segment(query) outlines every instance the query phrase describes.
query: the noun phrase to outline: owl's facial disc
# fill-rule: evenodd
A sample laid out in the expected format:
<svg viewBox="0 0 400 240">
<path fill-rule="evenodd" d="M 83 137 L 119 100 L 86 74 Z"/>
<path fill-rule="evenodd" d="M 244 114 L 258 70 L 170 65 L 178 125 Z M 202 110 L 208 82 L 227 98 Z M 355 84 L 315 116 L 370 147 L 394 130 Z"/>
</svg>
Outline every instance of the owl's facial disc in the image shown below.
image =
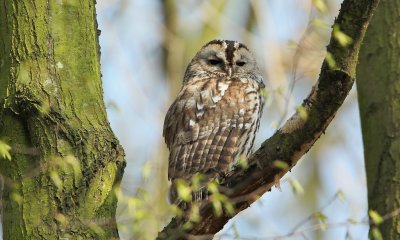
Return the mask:
<svg viewBox="0 0 400 240">
<path fill-rule="evenodd" d="M 235 41 L 225 40 L 213 40 L 206 44 L 202 48 L 191 61 L 185 73 L 184 81 L 189 81 L 194 75 L 207 74 L 211 76 L 234 78 L 240 78 L 249 73 L 259 72 L 255 59 L 252 54 L 244 44 Z"/>
</svg>

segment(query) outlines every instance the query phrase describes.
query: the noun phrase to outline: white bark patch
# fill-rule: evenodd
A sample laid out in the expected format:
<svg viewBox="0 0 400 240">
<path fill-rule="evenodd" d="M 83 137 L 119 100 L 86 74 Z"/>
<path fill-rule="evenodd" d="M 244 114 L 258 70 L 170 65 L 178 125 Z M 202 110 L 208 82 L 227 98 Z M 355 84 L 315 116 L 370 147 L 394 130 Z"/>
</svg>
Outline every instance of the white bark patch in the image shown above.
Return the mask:
<svg viewBox="0 0 400 240">
<path fill-rule="evenodd" d="M 239 112 L 239 116 L 244 116 L 245 110 L 244 109 L 240 109 Z"/>
</svg>

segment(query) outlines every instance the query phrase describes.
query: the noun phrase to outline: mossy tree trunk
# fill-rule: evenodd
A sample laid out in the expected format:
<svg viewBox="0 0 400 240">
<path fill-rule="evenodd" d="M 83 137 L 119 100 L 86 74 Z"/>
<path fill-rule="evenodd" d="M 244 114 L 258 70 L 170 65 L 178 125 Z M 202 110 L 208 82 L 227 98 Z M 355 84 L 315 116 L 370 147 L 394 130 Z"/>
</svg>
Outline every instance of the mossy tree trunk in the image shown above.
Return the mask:
<svg viewBox="0 0 400 240">
<path fill-rule="evenodd" d="M 400 0 L 382 0 L 367 32 L 360 54 L 360 62 L 357 75 L 357 84 L 359 99 L 367 177 L 369 208 L 376 211 L 382 215 L 389 214 L 400 208 L 400 23 L 399 19 L 400 13 Z M 398 215 L 384 222 L 379 226 L 384 239 L 400 239 L 400 216 Z"/>
<path fill-rule="evenodd" d="M 101 76 L 100 72 L 98 34 L 94 0 L 85 1 L 77 0 L 24 0 L 18 1 L 0 0 L 0 138 L 11 146 L 12 160 L 0 159 L 0 172 L 4 180 L 3 205 L 3 239 L 109 239 L 118 238 L 115 217 L 117 201 L 113 190 L 118 184 L 122 176 L 125 164 L 123 150 L 114 136 L 108 123 L 102 96 Z"/>
</svg>

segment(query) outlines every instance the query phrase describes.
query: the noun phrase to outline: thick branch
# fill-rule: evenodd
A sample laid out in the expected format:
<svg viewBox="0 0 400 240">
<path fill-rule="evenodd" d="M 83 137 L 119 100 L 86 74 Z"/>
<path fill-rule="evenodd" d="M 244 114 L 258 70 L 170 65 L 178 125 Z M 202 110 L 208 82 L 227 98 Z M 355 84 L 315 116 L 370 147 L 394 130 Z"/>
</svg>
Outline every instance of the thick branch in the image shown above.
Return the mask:
<svg viewBox="0 0 400 240">
<path fill-rule="evenodd" d="M 228 177 L 224 181 L 220 189 L 234 202 L 235 211 L 234 215 L 245 209 L 280 180 L 283 176 L 295 166 L 298 161 L 313 145 L 325 130 L 348 94 L 353 84 L 359 49 L 366 30 L 374 11 L 378 4 L 379 0 L 344 0 L 339 14 L 334 24 L 339 26 L 340 30 L 352 38 L 352 43 L 345 47 L 340 45 L 333 35 L 327 48 L 334 58 L 336 63 L 336 69 L 331 69 L 325 60 L 322 66 L 318 81 L 302 104 L 308 115 L 306 120 L 295 114 L 270 138 L 264 142 L 260 148 L 252 156 L 249 160 L 249 167 L 245 169 L 237 169 Z M 200 208 L 201 222 L 193 223 L 193 227 L 185 232 L 181 227 L 188 220 L 184 217 L 175 217 L 159 234 L 158 239 L 184 239 L 191 235 L 203 235 L 211 237 L 221 229 L 233 216 L 225 212 L 220 216 L 215 216 L 212 205 L 209 201 L 203 201 Z M 285 169 L 279 168 L 274 165 L 275 160 L 283 161 L 287 163 L 289 167 Z"/>
</svg>

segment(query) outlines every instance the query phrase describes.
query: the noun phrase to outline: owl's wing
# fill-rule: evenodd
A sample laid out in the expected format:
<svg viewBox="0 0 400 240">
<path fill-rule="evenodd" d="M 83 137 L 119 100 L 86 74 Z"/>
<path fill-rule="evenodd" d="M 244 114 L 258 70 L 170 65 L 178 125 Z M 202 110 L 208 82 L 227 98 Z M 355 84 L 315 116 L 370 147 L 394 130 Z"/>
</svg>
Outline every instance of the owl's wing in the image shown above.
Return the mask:
<svg viewBox="0 0 400 240">
<path fill-rule="evenodd" d="M 239 81 L 236 85 L 232 83 L 228 84 L 214 80 L 185 86 L 180 93 L 168 111 L 165 120 L 163 133 L 167 145 L 170 150 L 168 175 L 169 179 L 182 178 L 189 178 L 195 173 L 222 173 L 227 171 L 232 164 L 238 154 L 238 140 L 248 130 L 243 125 L 252 119 L 246 118 L 245 100 L 244 93 Z"/>
</svg>

